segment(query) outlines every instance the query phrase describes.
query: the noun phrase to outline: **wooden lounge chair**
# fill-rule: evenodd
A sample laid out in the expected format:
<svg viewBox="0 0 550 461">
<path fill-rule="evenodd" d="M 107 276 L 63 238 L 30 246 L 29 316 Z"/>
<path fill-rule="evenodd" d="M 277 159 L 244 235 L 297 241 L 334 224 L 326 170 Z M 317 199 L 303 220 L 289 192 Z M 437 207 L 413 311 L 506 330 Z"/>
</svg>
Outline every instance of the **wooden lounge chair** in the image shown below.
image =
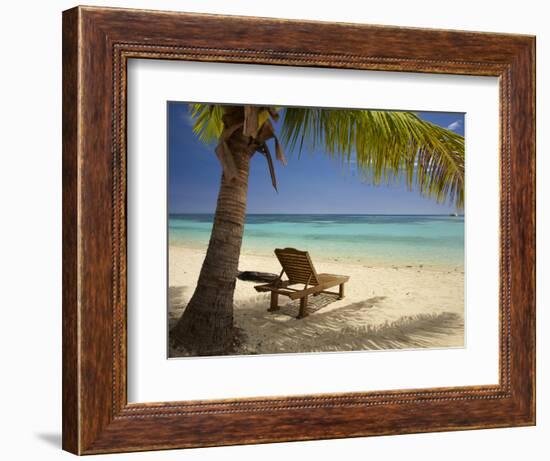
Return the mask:
<svg viewBox="0 0 550 461">
<path fill-rule="evenodd" d="M 344 298 L 344 284 L 349 280 L 349 276 L 326 274 L 318 274 L 315 269 L 307 251 L 300 251 L 293 248 L 286 248 L 284 249 L 275 249 L 275 253 L 282 267 L 282 271 L 277 279 L 269 283 L 255 286 L 255 289 L 259 292 L 271 291 L 271 301 L 269 311 L 275 311 L 279 309 L 278 302 L 278 296 L 283 295 L 288 297 L 293 300 L 300 299 L 299 319 L 308 316 L 307 312 L 308 296 L 323 293 L 338 295 L 338 299 Z M 339 291 L 334 293 L 326 290 L 335 286 L 339 286 Z M 286 274 L 288 280 L 282 281 L 283 274 Z M 297 288 L 292 286 L 303 284 L 303 288 Z"/>
</svg>

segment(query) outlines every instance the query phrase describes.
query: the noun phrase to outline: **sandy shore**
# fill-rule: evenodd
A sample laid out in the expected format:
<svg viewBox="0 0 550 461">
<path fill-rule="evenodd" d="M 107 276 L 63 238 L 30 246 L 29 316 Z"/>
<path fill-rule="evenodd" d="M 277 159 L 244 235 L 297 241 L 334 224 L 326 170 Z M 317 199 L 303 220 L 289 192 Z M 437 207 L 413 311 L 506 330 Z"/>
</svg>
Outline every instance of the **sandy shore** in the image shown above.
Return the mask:
<svg viewBox="0 0 550 461">
<path fill-rule="evenodd" d="M 255 282 L 236 281 L 234 321 L 239 332 L 240 344 L 236 352 L 240 354 L 284 353 L 381 349 L 462 347 L 464 342 L 464 273 L 462 267 L 440 267 L 402 266 L 374 267 L 365 262 L 326 260 L 312 255 L 317 271 L 350 276 L 344 300 L 337 300 L 328 294 L 310 298 L 311 314 L 306 318 L 297 321 L 298 301 L 291 302 L 285 297 L 280 297 L 281 309 L 275 313 L 266 312 L 269 305 L 269 294 L 257 294 L 254 288 Z M 172 245 L 169 250 L 169 321 L 171 326 L 179 318 L 193 292 L 204 257 L 204 250 Z M 276 257 L 242 254 L 240 261 L 240 270 L 280 273 L 280 267 Z M 185 355 L 182 351 L 171 347 L 171 357 Z"/>
</svg>

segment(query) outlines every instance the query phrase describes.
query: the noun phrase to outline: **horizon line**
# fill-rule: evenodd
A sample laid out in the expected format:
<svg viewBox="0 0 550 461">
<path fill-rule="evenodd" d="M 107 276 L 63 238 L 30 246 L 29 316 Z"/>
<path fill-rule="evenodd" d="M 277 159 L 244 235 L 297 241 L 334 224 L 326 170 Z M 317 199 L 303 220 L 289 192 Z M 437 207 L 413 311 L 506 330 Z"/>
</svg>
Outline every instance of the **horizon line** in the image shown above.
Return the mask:
<svg viewBox="0 0 550 461">
<path fill-rule="evenodd" d="M 453 212 L 447 213 L 355 213 L 351 212 L 345 213 L 334 213 L 312 212 L 294 212 L 290 213 L 278 212 L 270 213 L 264 212 L 262 213 L 246 213 L 246 215 L 353 215 L 376 216 L 450 216 L 456 214 L 459 216 L 464 216 L 464 213 Z M 216 212 L 169 212 L 168 215 L 214 215 Z"/>
</svg>

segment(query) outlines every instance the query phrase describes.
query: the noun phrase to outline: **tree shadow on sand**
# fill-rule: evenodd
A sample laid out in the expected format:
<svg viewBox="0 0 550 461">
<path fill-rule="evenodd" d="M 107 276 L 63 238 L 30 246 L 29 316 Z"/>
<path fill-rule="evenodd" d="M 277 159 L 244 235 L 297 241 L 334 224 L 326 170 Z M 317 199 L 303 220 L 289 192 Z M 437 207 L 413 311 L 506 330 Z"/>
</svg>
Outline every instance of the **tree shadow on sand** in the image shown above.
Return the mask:
<svg viewBox="0 0 550 461">
<path fill-rule="evenodd" d="M 226 353 L 230 355 L 244 355 L 290 353 L 359 351 L 371 350 L 413 349 L 463 346 L 464 320 L 462 316 L 451 312 L 431 313 L 403 316 L 395 320 L 374 324 L 371 309 L 384 309 L 387 298 L 383 296 L 377 296 L 324 311 L 316 312 L 338 300 L 335 296 L 323 294 L 310 297 L 308 308 L 309 316 L 300 320 L 296 319 L 299 308 L 299 300 L 282 305 L 275 313 L 265 311 L 269 301 L 269 295 L 262 294 L 237 303 L 235 311 L 235 334 L 234 349 Z M 175 323 L 185 308 L 184 287 L 172 287 L 168 297 L 174 302 L 169 321 L 171 326 Z M 172 345 L 170 357 L 186 356 L 185 351 Z"/>
<path fill-rule="evenodd" d="M 247 354 L 303 352 L 322 352 L 429 348 L 459 346 L 463 346 L 464 319 L 459 314 L 448 312 L 419 314 L 410 316 L 404 316 L 392 321 L 375 324 L 367 311 L 373 308 L 383 309 L 386 296 L 377 296 L 323 312 L 319 312 L 301 320 L 294 319 L 298 311 L 298 305 L 294 302 L 281 307 L 277 313 L 259 312 L 260 306 L 265 306 L 267 299 L 251 299 L 246 306 L 241 306 L 237 312 L 242 312 L 242 316 L 237 323 L 241 325 L 239 354 Z M 314 312 L 328 303 L 326 299 L 321 299 L 318 306 L 313 306 L 309 313 Z M 258 329 L 262 332 L 261 339 L 256 338 Z M 249 337 L 246 332 L 253 332 Z M 312 304 L 317 302 L 313 297 Z"/>
<path fill-rule="evenodd" d="M 187 304 L 188 300 L 185 294 L 188 290 L 188 286 L 169 286 L 168 289 L 168 324 L 169 331 L 173 327 L 181 315 Z"/>
</svg>

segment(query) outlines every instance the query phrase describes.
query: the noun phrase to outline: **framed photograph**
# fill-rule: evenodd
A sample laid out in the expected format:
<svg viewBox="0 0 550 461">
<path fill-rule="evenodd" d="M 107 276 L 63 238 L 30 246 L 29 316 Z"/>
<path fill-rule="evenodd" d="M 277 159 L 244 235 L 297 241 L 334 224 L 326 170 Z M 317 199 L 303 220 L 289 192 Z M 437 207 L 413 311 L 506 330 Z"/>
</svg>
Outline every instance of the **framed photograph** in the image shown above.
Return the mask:
<svg viewBox="0 0 550 461">
<path fill-rule="evenodd" d="M 63 13 L 63 449 L 78 454 L 86 454 L 533 425 L 535 417 L 535 38 L 527 36 L 89 7 L 76 7 Z"/>
</svg>

